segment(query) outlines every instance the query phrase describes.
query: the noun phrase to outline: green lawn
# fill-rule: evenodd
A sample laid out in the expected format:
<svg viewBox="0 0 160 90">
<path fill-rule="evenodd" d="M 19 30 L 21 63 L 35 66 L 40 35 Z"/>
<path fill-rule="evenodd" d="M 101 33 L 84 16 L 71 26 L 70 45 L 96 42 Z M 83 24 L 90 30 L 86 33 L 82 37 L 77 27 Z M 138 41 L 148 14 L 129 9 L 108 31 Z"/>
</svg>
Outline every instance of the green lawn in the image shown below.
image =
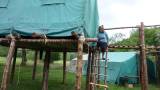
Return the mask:
<svg viewBox="0 0 160 90">
<path fill-rule="evenodd" d="M 37 79 L 33 80 L 31 79 L 32 75 L 32 68 L 33 62 L 31 61 L 28 62 L 27 65 L 28 66 L 20 67 L 19 62 L 20 64 L 20 59 L 18 59 L 16 67 L 16 72 L 15 76 L 14 81 L 13 83 L 9 85 L 9 90 L 41 90 L 42 86 L 42 70 L 43 72 L 42 64 L 43 66 L 42 62 L 39 62 L 37 69 L 36 78 Z M 55 62 L 55 63 L 50 65 L 49 82 L 49 90 L 74 90 L 75 75 L 72 73 L 67 73 L 67 82 L 64 86 L 62 83 L 62 67 L 61 62 Z M 136 88 L 131 89 L 120 86 L 114 85 L 109 85 L 109 90 L 140 90 L 140 88 L 138 85 L 134 87 Z M 2 77 L 3 68 L 4 64 L 4 59 L 6 58 L 0 58 L 0 81 Z M 156 86 L 152 85 L 150 85 L 150 90 L 160 90 Z M 85 90 L 85 80 L 83 77 L 82 84 L 82 90 Z"/>
</svg>

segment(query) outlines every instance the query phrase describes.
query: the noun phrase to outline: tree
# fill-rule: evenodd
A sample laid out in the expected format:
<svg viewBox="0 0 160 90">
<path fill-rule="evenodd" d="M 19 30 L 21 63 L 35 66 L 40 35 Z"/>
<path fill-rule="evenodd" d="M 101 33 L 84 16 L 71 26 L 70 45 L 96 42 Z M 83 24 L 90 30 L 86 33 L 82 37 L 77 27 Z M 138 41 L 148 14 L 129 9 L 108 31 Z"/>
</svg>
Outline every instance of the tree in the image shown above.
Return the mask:
<svg viewBox="0 0 160 90">
<path fill-rule="evenodd" d="M 124 39 L 125 35 L 121 33 L 117 33 L 113 35 L 109 40 L 110 43 L 113 44 Z"/>
<path fill-rule="evenodd" d="M 148 45 L 155 45 L 160 44 L 160 29 L 155 28 L 151 28 L 147 29 L 146 27 L 144 34 L 145 32 L 145 44 Z M 116 42 L 115 45 L 118 45 L 116 44 L 121 45 L 138 45 L 139 43 L 139 30 L 134 30 L 133 32 L 132 30 L 130 37 L 126 39 L 124 39 L 121 41 Z"/>
</svg>

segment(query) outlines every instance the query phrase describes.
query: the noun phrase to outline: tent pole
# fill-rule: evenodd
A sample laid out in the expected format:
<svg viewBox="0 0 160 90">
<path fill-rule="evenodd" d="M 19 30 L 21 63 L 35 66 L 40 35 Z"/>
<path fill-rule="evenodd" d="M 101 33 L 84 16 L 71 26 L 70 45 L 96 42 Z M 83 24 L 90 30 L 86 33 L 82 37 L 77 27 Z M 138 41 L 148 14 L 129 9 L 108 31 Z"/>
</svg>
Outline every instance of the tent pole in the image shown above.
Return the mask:
<svg viewBox="0 0 160 90">
<path fill-rule="evenodd" d="M 10 72 L 11 64 L 12 60 L 15 50 L 16 47 L 14 46 L 16 45 L 15 40 L 16 39 L 12 38 L 10 45 L 9 51 L 7 57 L 6 63 L 4 69 L 2 81 L 1 85 L 1 89 L 0 90 L 7 90 L 8 89 L 8 85 Z"/>
</svg>

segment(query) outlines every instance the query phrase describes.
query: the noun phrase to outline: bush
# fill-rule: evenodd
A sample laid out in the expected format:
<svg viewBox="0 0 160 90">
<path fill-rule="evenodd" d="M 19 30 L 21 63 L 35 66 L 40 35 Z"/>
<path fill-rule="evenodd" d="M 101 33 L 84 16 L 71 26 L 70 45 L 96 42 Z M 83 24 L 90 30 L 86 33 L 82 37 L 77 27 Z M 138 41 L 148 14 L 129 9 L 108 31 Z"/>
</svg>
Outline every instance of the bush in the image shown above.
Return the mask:
<svg viewBox="0 0 160 90">
<path fill-rule="evenodd" d="M 51 62 L 56 61 L 63 59 L 62 53 L 58 52 L 52 52 L 51 55 Z"/>
<path fill-rule="evenodd" d="M 0 46 L 0 56 L 2 57 L 6 57 L 8 53 L 8 47 Z"/>
</svg>

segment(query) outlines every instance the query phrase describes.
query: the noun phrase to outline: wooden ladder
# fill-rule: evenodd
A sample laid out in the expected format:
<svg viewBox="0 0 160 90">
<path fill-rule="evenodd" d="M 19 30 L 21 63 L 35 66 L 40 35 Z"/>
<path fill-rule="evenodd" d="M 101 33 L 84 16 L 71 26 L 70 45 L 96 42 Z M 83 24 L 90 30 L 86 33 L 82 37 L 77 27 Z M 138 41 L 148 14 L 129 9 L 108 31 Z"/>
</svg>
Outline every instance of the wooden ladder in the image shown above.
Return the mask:
<svg viewBox="0 0 160 90">
<path fill-rule="evenodd" d="M 107 46 L 106 55 L 106 59 L 102 61 L 102 59 L 100 59 L 100 49 L 98 48 L 93 47 L 89 49 L 91 49 L 91 51 L 90 51 L 88 56 L 88 60 L 87 75 L 87 84 L 88 82 L 87 86 L 88 85 L 86 89 L 87 90 L 107 90 L 108 86 L 107 85 L 107 69 L 108 53 L 108 48 Z M 104 67 L 104 73 L 102 73 L 100 72 L 102 67 L 103 69 Z M 102 80 L 101 78 L 103 77 L 103 81 L 100 80 Z M 103 63 L 104 61 L 104 65 Z"/>
</svg>

